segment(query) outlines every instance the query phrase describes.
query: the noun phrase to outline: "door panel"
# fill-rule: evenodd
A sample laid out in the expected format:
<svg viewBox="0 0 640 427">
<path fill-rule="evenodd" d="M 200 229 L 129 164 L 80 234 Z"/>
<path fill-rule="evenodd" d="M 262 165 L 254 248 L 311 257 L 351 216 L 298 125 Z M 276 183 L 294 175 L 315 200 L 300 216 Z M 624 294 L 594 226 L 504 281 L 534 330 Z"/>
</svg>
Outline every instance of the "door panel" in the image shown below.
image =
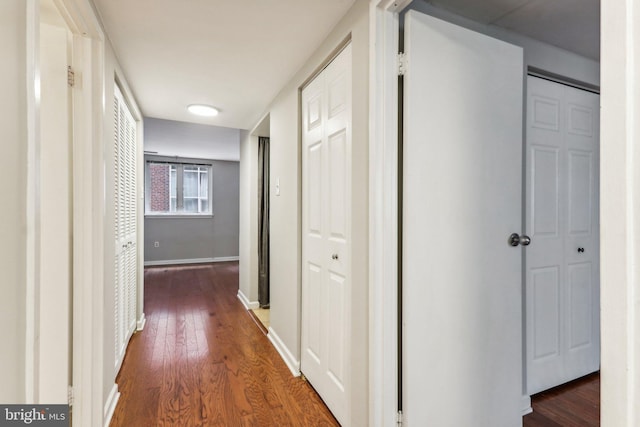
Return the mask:
<svg viewBox="0 0 640 427">
<path fill-rule="evenodd" d="M 533 194 L 532 217 L 532 226 L 536 234 L 552 237 L 558 237 L 559 213 L 558 209 L 559 205 L 558 168 L 558 150 L 553 148 L 543 147 L 533 147 L 531 153 L 535 167 L 532 173 L 532 190 Z"/>
<path fill-rule="evenodd" d="M 528 80 L 526 188 L 526 231 L 533 241 L 526 251 L 526 340 L 527 392 L 531 394 L 550 388 L 597 370 L 599 366 L 599 266 L 598 183 L 598 95 L 531 76 Z M 558 294 L 538 294 L 538 272 L 549 268 L 558 269 Z M 559 342 L 559 352 L 553 357 L 540 357 L 539 342 Z M 552 235 L 539 227 L 540 218 L 557 217 L 558 231 Z M 540 161 L 540 149 L 553 150 L 557 154 L 555 163 Z M 551 184 L 541 189 L 539 182 L 553 177 L 556 187 L 552 197 Z M 558 120 L 552 120 L 549 110 L 552 103 Z M 557 324 L 550 328 L 549 319 L 539 319 L 551 315 Z M 540 126 L 543 116 L 546 124 L 554 122 L 553 126 Z"/>
<path fill-rule="evenodd" d="M 593 154 L 577 151 L 569 151 L 568 156 L 568 191 L 569 195 L 568 204 L 568 229 L 567 231 L 569 235 L 588 235 L 591 231 L 593 227 L 592 220 L 592 214 L 594 210 L 591 184 L 593 181 Z"/>
<path fill-rule="evenodd" d="M 344 184 L 347 178 L 347 166 L 346 162 L 347 154 L 347 145 L 346 130 L 342 129 L 341 131 L 329 137 L 330 163 L 331 167 L 329 179 L 330 209 L 330 222 L 329 226 L 330 238 L 334 240 L 345 241 L 347 232 L 346 227 L 347 210 L 349 205 Z"/>
<path fill-rule="evenodd" d="M 548 359 L 560 355 L 560 336 L 562 332 L 560 327 L 559 314 L 560 308 L 559 269 L 558 265 L 550 267 L 543 268 L 532 271 L 532 291 L 533 307 L 532 314 L 537 333 L 534 338 L 534 348 L 533 353 L 536 360 Z"/>
<path fill-rule="evenodd" d="M 350 238 L 351 162 L 351 48 L 349 44 L 302 92 L 302 116 L 307 122 L 303 123 L 302 146 L 302 230 L 302 262 L 309 267 L 303 269 L 302 286 L 302 339 L 301 370 L 325 402 L 338 421 L 345 425 L 349 423 L 350 389 L 348 364 L 351 356 L 350 338 L 351 318 Z"/>
<path fill-rule="evenodd" d="M 410 10 L 405 18 L 405 50 L 408 67 L 404 79 L 403 228 L 403 416 L 408 426 L 472 426 L 513 427 L 521 424 L 522 368 L 522 323 L 521 300 L 522 248 L 508 246 L 509 234 L 522 231 L 522 90 L 523 62 L 522 49 Z M 552 123 L 552 114 L 541 112 L 540 123 Z"/>
<path fill-rule="evenodd" d="M 569 285 L 569 291 L 570 295 L 569 302 L 570 306 L 568 310 L 570 314 L 569 323 L 570 321 L 569 349 L 574 350 L 584 346 L 588 346 L 592 344 L 593 335 L 591 326 L 592 308 L 592 297 L 591 293 L 592 283 L 592 267 L 590 263 L 568 265 Z"/>
</svg>

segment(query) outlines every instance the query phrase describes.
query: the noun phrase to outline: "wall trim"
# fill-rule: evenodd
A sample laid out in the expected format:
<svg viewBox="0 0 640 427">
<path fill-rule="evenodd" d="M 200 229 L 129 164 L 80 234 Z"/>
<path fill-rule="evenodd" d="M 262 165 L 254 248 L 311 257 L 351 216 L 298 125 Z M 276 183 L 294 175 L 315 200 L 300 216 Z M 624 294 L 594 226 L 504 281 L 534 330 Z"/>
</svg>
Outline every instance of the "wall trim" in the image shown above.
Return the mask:
<svg viewBox="0 0 640 427">
<path fill-rule="evenodd" d="M 522 416 L 524 416 L 533 412 L 533 410 L 531 404 L 531 397 L 528 395 L 523 395 L 522 398 Z"/>
<path fill-rule="evenodd" d="M 118 390 L 118 386 L 115 382 L 106 400 L 104 407 L 104 414 L 103 425 L 108 426 L 115 411 L 118 402 L 120 397 L 120 393 Z"/>
<path fill-rule="evenodd" d="M 301 376 L 300 367 L 300 361 L 296 360 L 295 356 L 289 350 L 284 343 L 273 329 L 272 327 L 269 327 L 267 336 L 291 372 L 294 377 Z"/>
<path fill-rule="evenodd" d="M 143 312 L 137 321 L 136 330 L 138 332 L 143 330 L 145 325 L 146 325 L 146 317 L 144 313 L 145 312 Z"/>
<path fill-rule="evenodd" d="M 242 303 L 244 307 L 248 310 L 255 309 L 259 308 L 259 302 L 257 301 L 250 301 L 244 294 L 241 290 L 238 290 L 237 296 L 238 298 Z"/>
<path fill-rule="evenodd" d="M 174 265 L 193 264 L 211 263 L 222 262 L 239 261 L 239 256 L 231 256 L 229 257 L 201 258 L 187 259 L 167 260 L 149 261 L 145 261 L 144 264 L 145 267 L 150 266 Z"/>
</svg>

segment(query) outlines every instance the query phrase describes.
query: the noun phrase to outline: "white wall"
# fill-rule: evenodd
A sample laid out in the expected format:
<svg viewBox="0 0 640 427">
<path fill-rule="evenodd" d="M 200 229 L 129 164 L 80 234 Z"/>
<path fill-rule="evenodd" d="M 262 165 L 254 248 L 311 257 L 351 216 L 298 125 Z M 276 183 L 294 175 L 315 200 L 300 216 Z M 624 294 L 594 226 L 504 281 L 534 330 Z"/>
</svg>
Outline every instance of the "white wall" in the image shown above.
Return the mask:
<svg viewBox="0 0 640 427">
<path fill-rule="evenodd" d="M 270 116 L 270 181 L 271 185 L 270 238 L 271 327 L 296 360 L 300 360 L 300 272 L 301 231 L 300 208 L 300 166 L 299 89 L 331 55 L 331 53 L 351 34 L 353 53 L 353 170 L 351 207 L 352 211 L 352 281 L 353 321 L 351 334 L 354 358 L 350 365 L 351 384 L 353 389 L 351 426 L 368 426 L 368 382 L 367 377 L 368 363 L 368 172 L 369 84 L 368 80 L 369 60 L 369 9 L 367 0 L 358 0 L 321 45 L 310 57 L 303 67 L 281 91 L 267 110 Z M 280 195 L 275 197 L 274 188 L 277 179 L 280 183 Z M 240 180 L 251 179 L 245 173 Z"/>
<path fill-rule="evenodd" d="M 258 194 L 258 137 L 253 135 L 248 131 L 243 130 L 240 134 L 240 219 L 239 242 L 239 291 L 246 301 L 258 304 Z"/>
<path fill-rule="evenodd" d="M 25 341 L 26 327 L 25 323 L 26 243 L 27 136 L 27 111 L 26 38 L 26 18 L 27 2 L 23 0 L 3 0 L 0 4 L 0 50 L 3 64 L 0 68 L 0 128 L 2 135 L 1 145 L 4 161 L 3 166 L 0 170 L 0 181 L 6 184 L 0 186 L 0 199 L 4 208 L 0 214 L 0 234 L 2 241 L 0 248 L 0 270 L 2 274 L 0 281 L 0 289 L 2 293 L 0 300 L 0 324 L 4 325 L 0 330 L 0 375 L 2 382 L 0 389 L 0 403 L 25 403 Z"/>
<path fill-rule="evenodd" d="M 600 67 L 598 62 L 548 44 L 523 36 L 493 25 L 487 25 L 476 22 L 435 7 L 422 0 L 417 0 L 412 3 L 409 9 L 416 10 L 475 31 L 509 42 L 523 48 L 525 67 L 532 66 L 565 77 L 598 86 L 600 82 Z"/>
</svg>

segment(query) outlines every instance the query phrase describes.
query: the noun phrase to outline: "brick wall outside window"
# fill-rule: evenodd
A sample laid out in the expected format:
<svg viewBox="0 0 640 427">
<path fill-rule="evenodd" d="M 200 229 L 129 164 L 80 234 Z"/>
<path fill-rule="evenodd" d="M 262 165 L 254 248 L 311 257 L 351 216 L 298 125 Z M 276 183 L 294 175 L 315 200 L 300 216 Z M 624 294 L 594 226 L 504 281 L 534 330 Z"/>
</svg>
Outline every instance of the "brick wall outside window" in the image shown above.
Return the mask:
<svg viewBox="0 0 640 427">
<path fill-rule="evenodd" d="M 170 209 L 170 164 L 158 164 L 152 163 L 149 164 L 150 176 L 150 181 L 151 211 L 162 212 L 168 212 Z"/>
</svg>

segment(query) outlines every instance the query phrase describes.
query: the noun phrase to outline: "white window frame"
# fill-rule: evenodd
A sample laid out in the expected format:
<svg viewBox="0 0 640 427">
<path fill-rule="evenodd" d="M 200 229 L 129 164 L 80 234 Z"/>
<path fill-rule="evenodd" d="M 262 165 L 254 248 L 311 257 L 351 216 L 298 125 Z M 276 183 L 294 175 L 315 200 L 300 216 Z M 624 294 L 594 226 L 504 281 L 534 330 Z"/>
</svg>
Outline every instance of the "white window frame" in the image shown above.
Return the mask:
<svg viewBox="0 0 640 427">
<path fill-rule="evenodd" d="M 173 157 L 145 156 L 145 217 L 172 218 L 209 218 L 213 217 L 213 161 Z M 169 178 L 169 182 L 171 182 L 171 171 L 175 171 L 176 175 L 176 187 L 174 190 L 170 185 L 170 207 L 172 204 L 172 199 L 175 199 L 176 211 L 160 212 L 151 210 L 150 164 L 161 164 L 163 163 L 170 165 Z M 208 209 L 203 212 L 184 212 L 182 209 L 184 205 L 183 185 L 184 167 L 198 167 L 198 175 L 203 172 L 200 168 L 206 169 L 208 177 L 207 199 L 200 196 L 200 188 L 197 197 L 199 210 L 203 199 L 209 201 Z"/>
</svg>

